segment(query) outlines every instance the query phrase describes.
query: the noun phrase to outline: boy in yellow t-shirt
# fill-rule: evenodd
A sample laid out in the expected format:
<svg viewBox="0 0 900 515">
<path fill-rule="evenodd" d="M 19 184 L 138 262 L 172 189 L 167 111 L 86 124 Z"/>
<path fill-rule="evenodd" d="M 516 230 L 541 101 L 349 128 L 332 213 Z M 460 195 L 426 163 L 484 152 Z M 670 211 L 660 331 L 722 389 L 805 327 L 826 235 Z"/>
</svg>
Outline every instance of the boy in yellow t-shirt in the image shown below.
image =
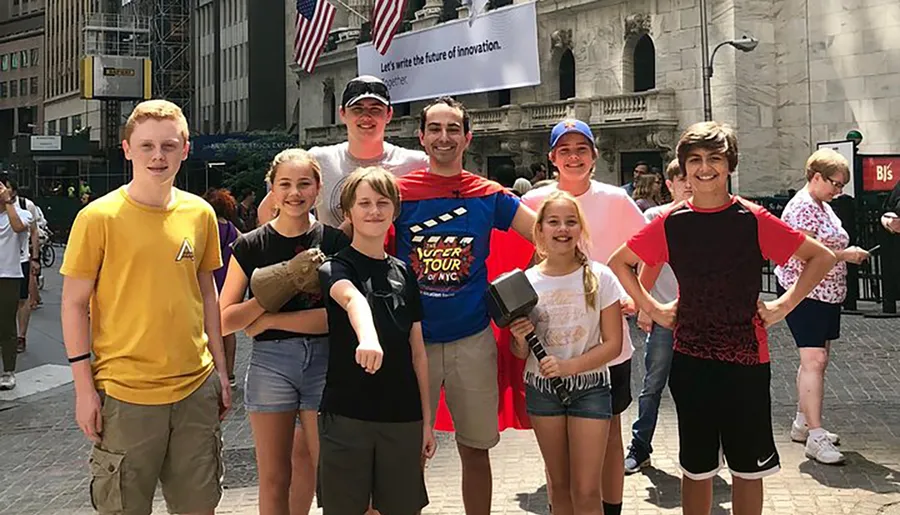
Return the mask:
<svg viewBox="0 0 900 515">
<path fill-rule="evenodd" d="M 222 266 L 216 218 L 213 208 L 199 197 L 173 188 L 174 179 L 189 150 L 187 121 L 179 107 L 167 101 L 156 100 L 138 104 L 126 124 L 122 148 L 134 167 L 133 181 L 85 206 L 74 222 L 61 271 L 65 275 L 62 299 L 62 321 L 65 344 L 73 372 L 76 396 L 76 419 L 81 430 L 95 443 L 91 456 L 91 499 L 100 514 L 150 514 L 157 481 L 161 482 L 170 513 L 212 515 L 221 497 L 222 460 L 220 423 L 231 402 L 223 348 L 213 271 Z"/>
</svg>

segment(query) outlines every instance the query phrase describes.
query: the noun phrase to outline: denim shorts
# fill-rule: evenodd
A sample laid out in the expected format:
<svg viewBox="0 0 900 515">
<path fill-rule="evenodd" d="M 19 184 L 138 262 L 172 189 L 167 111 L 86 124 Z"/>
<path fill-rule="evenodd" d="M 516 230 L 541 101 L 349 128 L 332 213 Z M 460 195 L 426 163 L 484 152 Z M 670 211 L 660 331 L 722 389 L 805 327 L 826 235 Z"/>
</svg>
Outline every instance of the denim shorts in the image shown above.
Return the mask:
<svg viewBox="0 0 900 515">
<path fill-rule="evenodd" d="M 526 383 L 526 412 L 532 416 L 566 416 L 582 418 L 608 420 L 612 418 L 612 397 L 609 385 L 603 384 L 588 388 L 584 390 L 571 391 L 571 402 L 569 406 L 564 406 L 555 393 L 544 392 Z"/>
<path fill-rule="evenodd" d="M 244 403 L 247 410 L 253 412 L 287 412 L 301 410 L 318 410 L 324 390 L 328 360 L 328 337 L 296 337 L 287 339 L 253 342 L 250 361 L 245 380 Z"/>
</svg>

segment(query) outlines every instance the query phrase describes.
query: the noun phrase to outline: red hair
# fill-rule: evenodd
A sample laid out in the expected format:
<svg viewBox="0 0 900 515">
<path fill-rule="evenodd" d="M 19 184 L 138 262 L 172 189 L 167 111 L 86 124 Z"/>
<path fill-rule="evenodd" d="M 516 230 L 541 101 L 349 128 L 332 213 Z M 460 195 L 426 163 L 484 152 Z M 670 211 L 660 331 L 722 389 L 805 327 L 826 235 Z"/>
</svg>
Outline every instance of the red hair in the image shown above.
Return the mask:
<svg viewBox="0 0 900 515">
<path fill-rule="evenodd" d="M 235 199 L 232 195 L 229 190 L 222 188 L 217 189 L 210 189 L 204 196 L 205 200 L 212 206 L 216 213 L 217 217 L 226 219 L 230 221 L 235 219 L 237 203 Z"/>
</svg>

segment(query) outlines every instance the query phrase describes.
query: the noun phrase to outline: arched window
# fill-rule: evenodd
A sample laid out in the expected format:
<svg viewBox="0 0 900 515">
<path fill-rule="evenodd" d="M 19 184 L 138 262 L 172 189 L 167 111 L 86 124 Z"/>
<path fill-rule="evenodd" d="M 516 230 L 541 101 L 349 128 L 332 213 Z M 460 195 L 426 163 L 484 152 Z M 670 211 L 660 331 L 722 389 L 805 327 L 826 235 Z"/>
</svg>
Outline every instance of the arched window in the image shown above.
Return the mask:
<svg viewBox="0 0 900 515">
<path fill-rule="evenodd" d="M 566 49 L 561 56 L 559 64 L 559 100 L 565 100 L 576 97 L 575 78 L 575 63 L 574 56 L 571 50 Z"/>
<path fill-rule="evenodd" d="M 637 42 L 634 49 L 633 58 L 633 92 L 640 92 L 654 89 L 656 76 L 655 67 L 655 47 L 650 36 L 645 34 Z"/>
</svg>

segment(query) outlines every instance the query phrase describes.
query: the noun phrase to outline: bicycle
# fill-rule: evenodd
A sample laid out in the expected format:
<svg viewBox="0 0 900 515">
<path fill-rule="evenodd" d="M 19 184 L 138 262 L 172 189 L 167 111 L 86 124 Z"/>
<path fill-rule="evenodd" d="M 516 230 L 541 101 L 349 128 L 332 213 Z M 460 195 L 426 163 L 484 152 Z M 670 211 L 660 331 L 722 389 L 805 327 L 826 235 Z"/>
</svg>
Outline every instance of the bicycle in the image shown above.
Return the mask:
<svg viewBox="0 0 900 515">
<path fill-rule="evenodd" d="M 56 252 L 51 240 L 53 234 L 48 227 L 47 229 L 42 230 L 39 237 L 40 243 L 39 258 L 43 268 L 51 268 L 55 262 L 56 256 Z"/>
</svg>

